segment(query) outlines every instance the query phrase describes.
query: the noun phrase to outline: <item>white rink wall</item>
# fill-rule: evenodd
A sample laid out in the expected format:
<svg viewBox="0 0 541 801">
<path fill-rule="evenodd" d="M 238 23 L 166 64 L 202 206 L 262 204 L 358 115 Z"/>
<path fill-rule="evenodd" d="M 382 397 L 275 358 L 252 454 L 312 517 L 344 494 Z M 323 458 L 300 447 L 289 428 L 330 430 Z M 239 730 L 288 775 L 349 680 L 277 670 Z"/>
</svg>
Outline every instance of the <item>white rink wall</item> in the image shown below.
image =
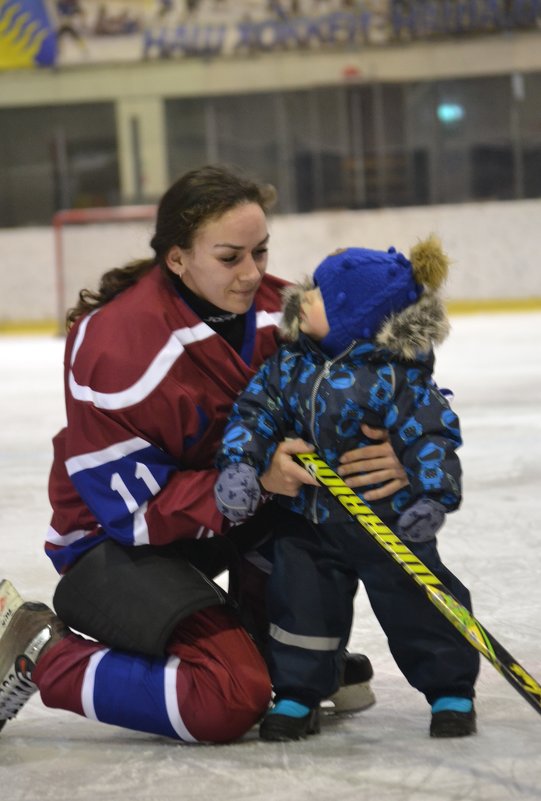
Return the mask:
<svg viewBox="0 0 541 801">
<path fill-rule="evenodd" d="M 446 293 L 450 301 L 518 301 L 541 298 L 541 200 L 531 200 L 360 211 L 315 212 L 310 214 L 278 216 L 270 220 L 271 240 L 270 272 L 294 280 L 310 272 L 322 258 L 337 247 L 364 246 L 382 249 L 392 245 L 405 252 L 419 239 L 432 232 L 439 236 L 453 263 Z M 50 323 L 58 316 L 58 300 L 53 229 L 48 227 L 0 230 L 0 325 L 7 326 L 29 323 Z M 73 305 L 78 290 L 84 286 L 95 287 L 101 273 L 110 268 L 150 254 L 147 244 L 151 236 L 152 222 L 97 226 L 85 226 L 70 230 L 65 239 L 68 270 L 66 277 L 66 305 Z"/>
</svg>

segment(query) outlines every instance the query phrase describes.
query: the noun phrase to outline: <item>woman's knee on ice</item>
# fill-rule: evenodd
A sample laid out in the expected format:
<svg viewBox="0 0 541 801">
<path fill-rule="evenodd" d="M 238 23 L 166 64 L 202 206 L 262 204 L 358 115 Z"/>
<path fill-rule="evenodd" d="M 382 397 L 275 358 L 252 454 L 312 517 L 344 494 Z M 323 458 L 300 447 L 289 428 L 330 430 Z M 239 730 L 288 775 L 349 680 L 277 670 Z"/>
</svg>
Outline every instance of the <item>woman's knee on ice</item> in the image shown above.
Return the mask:
<svg viewBox="0 0 541 801">
<path fill-rule="evenodd" d="M 200 742 L 229 742 L 239 738 L 258 722 L 267 710 L 271 696 L 271 686 L 270 679 L 263 661 L 255 665 L 253 660 L 246 662 L 240 660 L 233 668 L 216 662 L 195 668 L 191 679 L 192 689 L 185 699 L 179 698 L 179 707 L 185 709 L 185 719 L 190 718 L 188 726 Z"/>
</svg>

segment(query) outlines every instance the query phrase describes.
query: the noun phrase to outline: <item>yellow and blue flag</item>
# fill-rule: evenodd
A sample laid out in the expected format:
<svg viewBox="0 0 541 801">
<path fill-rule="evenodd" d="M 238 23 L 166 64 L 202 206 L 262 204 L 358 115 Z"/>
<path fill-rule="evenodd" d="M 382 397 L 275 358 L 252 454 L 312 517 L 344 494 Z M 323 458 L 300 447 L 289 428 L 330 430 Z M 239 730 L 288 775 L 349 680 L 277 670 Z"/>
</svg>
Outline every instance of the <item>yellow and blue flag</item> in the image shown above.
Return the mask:
<svg viewBox="0 0 541 801">
<path fill-rule="evenodd" d="M 50 66 L 55 64 L 57 56 L 57 40 L 53 22 L 48 10 L 46 0 L 0 0 L 0 69 L 14 69 Z"/>
</svg>

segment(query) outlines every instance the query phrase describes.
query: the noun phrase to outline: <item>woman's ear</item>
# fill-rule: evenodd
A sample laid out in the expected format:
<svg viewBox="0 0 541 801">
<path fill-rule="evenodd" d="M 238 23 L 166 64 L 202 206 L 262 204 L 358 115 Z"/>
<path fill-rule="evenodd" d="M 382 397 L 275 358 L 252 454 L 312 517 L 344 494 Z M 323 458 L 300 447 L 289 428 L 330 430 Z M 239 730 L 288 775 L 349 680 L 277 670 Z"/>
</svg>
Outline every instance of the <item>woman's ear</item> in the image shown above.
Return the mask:
<svg viewBox="0 0 541 801">
<path fill-rule="evenodd" d="M 175 245 L 167 252 L 165 260 L 168 268 L 174 273 L 181 277 L 184 271 L 182 256 L 182 249 L 177 245 Z"/>
</svg>

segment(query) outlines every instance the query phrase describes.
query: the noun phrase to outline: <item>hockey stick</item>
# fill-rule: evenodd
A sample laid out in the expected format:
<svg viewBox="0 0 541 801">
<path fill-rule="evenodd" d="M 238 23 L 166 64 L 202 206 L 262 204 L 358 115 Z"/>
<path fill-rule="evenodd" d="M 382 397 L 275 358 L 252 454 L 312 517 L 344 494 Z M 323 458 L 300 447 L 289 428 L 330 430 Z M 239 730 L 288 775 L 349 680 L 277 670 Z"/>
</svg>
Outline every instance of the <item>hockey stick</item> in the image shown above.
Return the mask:
<svg viewBox="0 0 541 801">
<path fill-rule="evenodd" d="M 295 454 L 295 460 L 307 470 L 322 486 L 326 488 L 371 537 L 413 580 L 433 604 L 476 650 L 482 654 L 515 689 L 541 714 L 541 686 L 473 616 L 452 594 L 445 586 L 357 495 L 316 453 Z"/>
</svg>

